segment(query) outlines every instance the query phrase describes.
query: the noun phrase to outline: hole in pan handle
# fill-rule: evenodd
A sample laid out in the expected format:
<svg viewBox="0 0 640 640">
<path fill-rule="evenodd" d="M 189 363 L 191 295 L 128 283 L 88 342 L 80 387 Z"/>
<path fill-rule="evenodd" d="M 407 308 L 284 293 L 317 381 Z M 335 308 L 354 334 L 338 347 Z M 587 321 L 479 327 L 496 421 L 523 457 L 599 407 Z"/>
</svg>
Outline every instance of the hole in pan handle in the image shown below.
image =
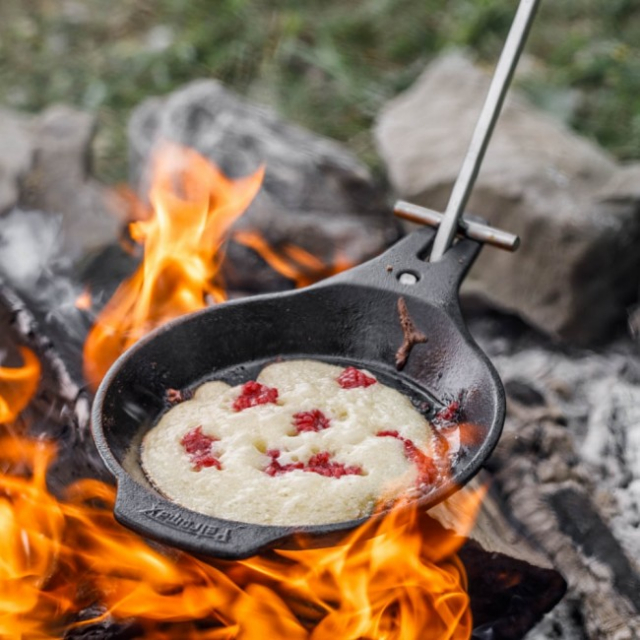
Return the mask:
<svg viewBox="0 0 640 640">
<path fill-rule="evenodd" d="M 426 261 L 437 231 L 429 227 L 423 227 L 415 230 L 399 241 L 379 257 L 318 284 L 316 287 L 333 286 L 341 282 L 367 286 L 378 289 L 390 290 L 400 296 L 411 295 L 428 301 L 450 312 L 458 308 L 458 292 L 461 283 L 482 249 L 482 243 L 468 238 L 462 238 L 446 252 L 441 260 L 435 263 Z"/>
</svg>

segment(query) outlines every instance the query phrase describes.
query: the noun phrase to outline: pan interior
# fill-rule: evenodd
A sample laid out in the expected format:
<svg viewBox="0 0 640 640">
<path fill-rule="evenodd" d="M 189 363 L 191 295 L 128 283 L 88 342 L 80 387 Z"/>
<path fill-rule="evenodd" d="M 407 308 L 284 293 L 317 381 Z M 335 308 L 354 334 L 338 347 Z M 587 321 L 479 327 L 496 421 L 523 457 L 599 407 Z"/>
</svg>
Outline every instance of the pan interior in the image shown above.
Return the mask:
<svg viewBox="0 0 640 640">
<path fill-rule="evenodd" d="M 433 394 L 417 385 L 414 381 L 399 374 L 396 370 L 382 367 L 380 363 L 374 363 L 338 357 L 314 354 L 298 354 L 282 358 L 278 358 L 278 362 L 293 360 L 306 360 L 310 359 L 344 367 L 352 366 L 372 372 L 379 382 L 398 391 L 410 399 L 415 409 L 430 422 L 437 411 L 442 407 L 442 403 Z M 158 423 L 171 406 L 165 401 L 161 410 L 154 415 L 150 414 L 140 421 L 137 432 L 132 438 L 121 463 L 125 471 L 139 483 L 158 495 L 162 495 L 148 479 L 142 468 L 140 457 L 141 446 L 144 435 Z M 212 381 L 222 381 L 232 386 L 238 385 L 250 380 L 255 380 L 264 367 L 275 362 L 273 358 L 257 361 L 239 363 L 199 379 L 186 389 L 195 390 L 204 383 Z"/>
</svg>

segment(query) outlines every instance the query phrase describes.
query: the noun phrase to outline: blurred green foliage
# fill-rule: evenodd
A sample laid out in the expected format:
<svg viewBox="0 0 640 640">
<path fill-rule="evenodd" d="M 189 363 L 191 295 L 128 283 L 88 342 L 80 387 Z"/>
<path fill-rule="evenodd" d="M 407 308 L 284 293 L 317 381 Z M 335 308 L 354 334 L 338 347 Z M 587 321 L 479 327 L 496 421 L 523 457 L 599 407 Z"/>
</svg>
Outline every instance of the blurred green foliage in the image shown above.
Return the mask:
<svg viewBox="0 0 640 640">
<path fill-rule="evenodd" d="M 517 5 L 517 0 L 283 0 L 275 3 L 264 0 L 1 0 L 0 5 L 0 104 L 35 112 L 54 102 L 67 102 L 98 113 L 100 127 L 95 146 L 99 175 L 110 182 L 126 177 L 126 123 L 131 109 L 146 97 L 165 93 L 194 78 L 215 77 L 253 100 L 271 105 L 285 117 L 320 133 L 342 140 L 374 167 L 378 166 L 370 135 L 371 124 L 384 102 L 411 84 L 433 56 L 447 47 L 467 47 L 490 69 L 496 62 Z M 640 0 L 544 0 L 527 48 L 533 62 L 520 84 L 533 100 L 597 141 L 621 159 L 640 159 Z"/>
</svg>

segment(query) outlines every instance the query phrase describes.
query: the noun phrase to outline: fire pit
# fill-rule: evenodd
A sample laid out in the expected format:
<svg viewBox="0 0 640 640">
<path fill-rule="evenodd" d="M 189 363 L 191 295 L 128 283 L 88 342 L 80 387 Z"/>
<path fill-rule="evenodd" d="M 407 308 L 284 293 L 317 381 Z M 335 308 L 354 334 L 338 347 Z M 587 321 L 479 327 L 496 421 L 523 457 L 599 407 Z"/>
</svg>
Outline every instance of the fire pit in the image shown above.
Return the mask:
<svg viewBox="0 0 640 640">
<path fill-rule="evenodd" d="M 565 582 L 526 542 L 517 551 L 493 532 L 509 526 L 503 519 L 486 511 L 490 501 L 481 482 L 429 514 L 417 509 L 395 511 L 382 520 L 372 520 L 329 549 L 304 549 L 297 551 L 273 551 L 240 562 L 202 561 L 166 547 L 158 547 L 121 528 L 111 516 L 115 495 L 88 435 L 88 410 L 91 394 L 84 389 L 78 351 L 57 349 L 65 339 L 61 324 L 37 304 L 32 310 L 6 285 L 1 292 L 5 360 L 0 375 L 3 402 L 3 493 L 6 497 L 10 544 L 5 583 L 11 587 L 13 612 L 2 619 L 3 632 L 71 638 L 195 637 L 219 638 L 268 636 L 294 638 L 417 637 L 424 634 L 445 638 L 519 638 L 564 594 Z M 170 315 L 185 313 L 184 301 L 197 307 L 225 294 L 222 288 L 205 289 L 186 269 L 198 267 L 189 248 L 184 263 L 175 250 L 153 249 L 156 230 L 162 231 L 162 219 L 149 218 L 133 227 L 146 235 L 145 264 L 120 288 L 95 321 L 84 350 L 84 370 L 93 381 L 123 347 L 122 336 L 131 340 Z M 150 506 L 148 515 L 174 530 L 208 540 L 225 540 L 224 528 L 199 527 L 196 521 Z M 68 325 L 70 335 L 89 326 L 86 320 L 101 292 L 83 293 Z M 184 240 L 187 248 L 201 245 L 188 228 L 168 234 L 172 242 Z M 207 236 L 206 248 L 219 248 L 229 226 L 216 221 L 220 241 Z M 158 266 L 159 277 L 146 282 L 141 278 L 151 270 L 147 262 Z M 203 265 L 220 264 L 208 253 L 200 259 Z M 309 268 L 303 263 L 297 269 L 312 278 Z M 125 323 L 126 330 L 113 328 L 116 319 Z M 318 276 L 339 267 L 323 267 Z M 209 272 L 203 283 L 216 282 Z M 480 520 L 473 524 L 483 499 Z M 199 228 L 211 233 L 206 223 Z"/>
<path fill-rule="evenodd" d="M 489 639 L 632 638 L 640 633 L 638 510 L 638 447 L 633 431 L 640 399 L 640 363 L 636 338 L 620 332 L 594 350 L 571 348 L 542 336 L 516 318 L 471 302 L 464 310 L 469 329 L 504 379 L 507 397 L 505 436 L 474 482 L 427 513 L 414 509 L 369 522 L 324 549 L 312 548 L 304 538 L 295 539 L 299 549 L 271 549 L 241 561 L 196 557 L 123 529 L 112 517 L 117 493 L 89 434 L 89 416 L 96 386 L 118 354 L 151 329 L 175 317 L 229 299 L 304 286 L 353 267 L 395 243 L 400 232 L 383 203 L 384 195 L 349 154 L 232 97 L 216 82 L 198 82 L 164 101 L 150 101 L 136 114 L 132 128 L 132 176 L 141 199 L 126 194 L 120 214 L 131 224 L 119 240 L 93 254 L 96 228 L 84 244 L 67 239 L 63 254 L 53 252 L 56 220 L 46 212 L 67 207 L 38 194 L 38 182 L 30 175 L 21 203 L 48 211 L 13 211 L 1 220 L 0 301 L 0 510 L 3 520 L 1 636 L 32 638 L 313 638 L 466 638 Z M 45 186 L 57 182 L 56 147 L 86 159 L 90 126 L 83 120 L 84 144 L 73 145 L 74 126 L 65 126 L 65 110 L 52 110 L 35 128 L 52 147 L 36 155 Z M 198 166 L 198 179 L 183 171 L 147 194 L 147 162 L 152 148 L 164 134 L 193 148 L 171 152 Z M 229 532 L 153 503 L 145 508 L 148 519 L 189 538 L 223 543 Z M 400 369 L 425 336 L 406 305 L 394 319 Z M 105 189 L 87 178 L 84 160 L 76 161 L 70 193 L 82 192 L 65 227 L 73 237 L 78 205 L 101 203 Z M 217 108 L 225 110 L 237 154 L 222 145 L 219 170 L 210 163 Z M 261 171 L 248 149 L 267 130 L 255 147 L 268 156 L 264 183 L 245 215 L 239 216 L 259 187 Z M 614 219 L 628 191 L 618 198 L 608 186 L 607 201 Z M 554 289 L 570 298 L 574 284 L 568 277 Z M 586 256 L 600 255 L 600 246 L 595 240 Z M 487 232 L 472 222 L 466 234 Z M 415 210 L 400 203 L 405 215 L 416 217 Z M 592 161 L 606 174 L 611 163 Z M 637 280 L 624 285 L 626 301 Z M 636 260 L 625 253 L 620 269 Z M 577 326 L 575 317 L 561 326 Z"/>
</svg>

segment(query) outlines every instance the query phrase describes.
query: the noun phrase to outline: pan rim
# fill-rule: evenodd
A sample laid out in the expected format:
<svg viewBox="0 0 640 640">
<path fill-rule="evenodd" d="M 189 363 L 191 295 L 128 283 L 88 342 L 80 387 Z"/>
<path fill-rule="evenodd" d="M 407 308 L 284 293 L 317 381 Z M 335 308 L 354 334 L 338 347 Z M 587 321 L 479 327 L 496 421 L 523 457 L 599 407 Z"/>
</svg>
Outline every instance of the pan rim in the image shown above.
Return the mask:
<svg viewBox="0 0 640 640">
<path fill-rule="evenodd" d="M 466 240 L 452 250 L 450 263 L 420 263 L 425 274 L 428 269 L 450 269 L 446 275 L 453 293 L 445 298 L 422 298 L 419 290 L 403 289 L 400 294 L 394 277 L 387 274 L 390 260 L 399 259 L 398 254 L 403 240 L 387 252 L 369 262 L 303 289 L 257 295 L 250 298 L 250 302 L 283 301 L 290 297 L 314 290 L 352 284 L 355 279 L 359 286 L 379 293 L 381 289 L 421 301 L 446 316 L 459 336 L 460 344 L 471 351 L 480 363 L 491 394 L 492 420 L 487 426 L 482 442 L 464 462 L 457 467 L 449 478 L 423 497 L 410 501 L 427 510 L 440 503 L 465 485 L 477 474 L 496 446 L 502 433 L 506 411 L 506 397 L 499 375 L 488 357 L 474 340 L 460 313 L 457 292 L 459 281 L 475 258 L 479 249 L 478 243 Z M 247 527 L 267 535 L 264 543 L 256 546 L 246 554 L 225 551 L 218 546 L 209 547 L 201 539 L 178 536 L 166 526 L 160 534 L 151 527 L 145 527 L 133 513 L 126 520 L 126 525 L 142 534 L 200 555 L 207 554 L 219 557 L 242 558 L 267 548 L 278 547 L 292 535 L 315 536 L 333 532 L 347 532 L 378 515 L 384 515 L 388 510 L 368 515 L 358 519 L 317 525 L 288 526 L 257 524 L 227 520 L 193 511 L 145 487 L 126 470 L 115 456 L 105 434 L 103 422 L 103 410 L 107 392 L 125 364 L 151 341 L 185 323 L 192 322 L 204 315 L 246 303 L 247 299 L 229 301 L 170 320 L 143 337 L 117 358 L 101 382 L 93 402 L 91 427 L 98 451 L 117 483 L 116 506 L 123 486 L 133 483 L 139 494 L 144 496 L 147 504 L 162 504 L 168 509 L 190 515 L 213 526 L 230 527 Z M 406 238 L 404 249 L 411 243 L 414 249 L 428 240 L 433 231 L 421 228 Z M 373 269 L 392 278 L 394 284 L 381 286 L 371 279 Z M 323 359 L 316 353 L 307 356 L 317 359 Z M 411 265 L 416 266 L 415 258 Z"/>
<path fill-rule="evenodd" d="M 115 476 L 118 492 L 122 483 L 129 481 L 134 483 L 137 491 L 143 493 L 148 503 L 192 516 L 212 526 L 229 527 L 246 527 L 263 532 L 273 539 L 268 546 L 273 547 L 291 535 L 312 536 L 319 534 L 347 532 L 374 518 L 381 517 L 393 509 L 402 508 L 396 505 L 357 519 L 311 525 L 269 525 L 230 520 L 201 513 L 184 506 L 141 484 L 127 471 L 113 453 L 104 431 L 103 418 L 104 401 L 108 390 L 130 357 L 158 336 L 211 311 L 234 305 L 242 301 L 230 301 L 216 306 L 185 315 L 170 321 L 141 338 L 116 360 L 101 383 L 93 403 L 91 428 L 99 452 L 109 470 Z M 430 509 L 448 498 L 471 480 L 480 469 L 495 447 L 501 435 L 505 412 L 503 388 L 499 377 L 489 359 L 479 347 L 463 323 L 454 325 L 466 346 L 472 349 L 482 361 L 497 396 L 493 423 L 488 426 L 485 438 L 474 454 L 454 471 L 451 476 L 427 494 L 409 501 L 411 506 Z M 143 534 L 175 544 L 169 528 L 161 535 L 137 521 L 137 527 L 127 520 L 127 525 L 140 530 Z M 283 299 L 297 294 L 296 290 L 274 294 L 265 294 L 251 298 L 257 302 L 263 299 Z M 187 545 L 182 540 L 178 546 L 189 549 L 195 553 L 201 553 L 204 546 L 201 539 L 195 539 L 193 545 Z M 314 359 L 324 360 L 321 355 L 313 354 Z M 361 365 L 366 366 L 366 362 L 360 361 Z M 375 371 L 379 367 L 370 367 Z M 240 557 L 235 553 L 231 557 Z"/>
</svg>

